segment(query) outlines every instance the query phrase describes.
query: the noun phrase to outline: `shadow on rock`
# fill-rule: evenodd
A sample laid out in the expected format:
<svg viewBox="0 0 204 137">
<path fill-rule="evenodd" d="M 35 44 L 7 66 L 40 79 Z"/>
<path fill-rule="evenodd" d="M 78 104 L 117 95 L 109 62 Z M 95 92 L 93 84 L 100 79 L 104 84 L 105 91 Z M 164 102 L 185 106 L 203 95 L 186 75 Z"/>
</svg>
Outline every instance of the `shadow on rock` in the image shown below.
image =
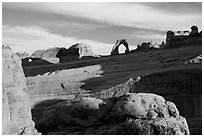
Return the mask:
<svg viewBox="0 0 204 137">
<path fill-rule="evenodd" d="M 29 62 L 29 60 L 30 58 L 23 59 L 23 64 L 22 64 L 25 76 L 28 77 L 33 77 L 39 75 L 43 75 L 49 72 L 50 73 L 61 70 L 68 69 L 83 67 L 91 65 L 95 65 L 98 64 L 98 60 L 95 58 L 99 58 L 97 57 L 83 57 L 80 59 L 73 57 L 69 58 L 65 58 L 60 61 L 60 63 L 57 63 L 53 64 L 47 61 L 42 59 L 36 58 L 33 60 Z"/>
<path fill-rule="evenodd" d="M 157 135 L 155 134 L 172 135 L 179 134 L 188 135 L 189 131 L 186 119 L 179 115 L 179 112 L 173 102 L 165 101 L 163 97 L 154 94 L 142 93 L 129 93 L 119 97 L 114 98 L 104 99 L 104 100 L 95 98 L 87 97 L 80 98 L 72 101 L 66 101 L 58 103 L 49 107 L 45 109 L 37 119 L 36 116 L 33 116 L 34 120 L 36 123 L 36 128 L 44 134 L 61 134 L 84 135 L 129 135 L 133 134 L 144 135 Z M 48 103 L 44 103 L 47 105 Z"/>
</svg>

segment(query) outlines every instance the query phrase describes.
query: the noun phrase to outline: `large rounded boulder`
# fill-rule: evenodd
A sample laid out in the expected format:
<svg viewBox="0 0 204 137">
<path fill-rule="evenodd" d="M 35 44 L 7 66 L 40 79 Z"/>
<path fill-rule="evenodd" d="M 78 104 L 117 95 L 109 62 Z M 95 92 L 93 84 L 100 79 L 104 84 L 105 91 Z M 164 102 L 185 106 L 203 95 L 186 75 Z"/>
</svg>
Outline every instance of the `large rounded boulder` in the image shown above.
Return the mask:
<svg viewBox="0 0 204 137">
<path fill-rule="evenodd" d="M 44 130 L 44 134 L 79 134 L 118 135 L 126 134 L 127 135 L 133 134 L 138 135 L 189 135 L 189 130 L 188 125 L 185 118 L 180 115 L 178 110 L 176 106 L 173 102 L 166 101 L 163 97 L 153 94 L 147 93 L 127 93 L 127 94 L 117 97 L 106 99 L 99 99 L 90 97 L 82 98 L 57 104 L 44 111 L 40 117 L 42 119 L 36 119 L 37 126 L 40 130 Z"/>
</svg>

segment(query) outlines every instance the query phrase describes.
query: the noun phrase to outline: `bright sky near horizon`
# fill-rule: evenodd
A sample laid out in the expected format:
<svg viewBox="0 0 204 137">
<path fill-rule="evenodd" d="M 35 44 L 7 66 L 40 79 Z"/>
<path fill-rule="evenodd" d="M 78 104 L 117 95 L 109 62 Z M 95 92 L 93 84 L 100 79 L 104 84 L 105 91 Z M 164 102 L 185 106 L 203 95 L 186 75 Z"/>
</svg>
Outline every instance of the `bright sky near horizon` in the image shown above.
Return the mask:
<svg viewBox="0 0 204 137">
<path fill-rule="evenodd" d="M 171 30 L 177 31 L 178 30 L 190 30 L 190 27 L 194 25 L 198 26 L 200 32 L 201 31 L 202 19 L 202 2 L 151 2 L 140 3 L 136 2 L 121 3 L 117 2 L 109 3 L 102 2 L 94 3 L 76 3 L 72 2 L 62 3 L 43 2 L 39 3 L 23 3 L 17 2 L 13 3 L 9 2 L 2 2 L 2 38 L 3 44 L 7 44 L 11 46 L 14 52 L 27 52 L 30 54 L 36 50 L 41 49 L 45 49 L 55 47 L 65 47 L 67 48 L 76 43 L 81 42 L 85 43 L 91 46 L 94 53 L 104 55 L 110 54 L 111 50 L 117 39 L 125 38 L 128 42 L 130 46 L 130 49 L 135 49 L 137 45 L 143 42 L 154 41 L 160 43 L 165 40 L 166 31 Z M 121 47 L 120 50 L 124 50 Z"/>
</svg>

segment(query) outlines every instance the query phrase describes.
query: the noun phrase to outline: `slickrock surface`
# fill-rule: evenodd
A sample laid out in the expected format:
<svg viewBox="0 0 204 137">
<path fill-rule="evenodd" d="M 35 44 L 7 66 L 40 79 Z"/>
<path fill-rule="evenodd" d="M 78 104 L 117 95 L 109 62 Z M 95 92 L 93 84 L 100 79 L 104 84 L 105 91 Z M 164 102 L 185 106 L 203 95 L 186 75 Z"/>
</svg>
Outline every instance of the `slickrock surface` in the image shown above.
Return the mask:
<svg viewBox="0 0 204 137">
<path fill-rule="evenodd" d="M 18 55 L 12 53 L 10 47 L 6 46 L 2 46 L 2 92 L 3 90 L 2 97 L 2 128 L 2 134 L 37 134 L 37 133 L 34 127 L 34 122 L 32 121 L 30 104 L 29 99 L 29 95 L 28 97 L 27 90 L 26 81 L 21 64 L 21 60 L 18 56 Z"/>
<path fill-rule="evenodd" d="M 117 135 L 125 134 L 148 135 L 188 135 L 189 131 L 187 123 L 185 118 L 179 115 L 179 112 L 174 103 L 167 101 L 162 97 L 154 94 L 144 93 L 129 93 L 122 96 L 117 97 L 104 100 L 95 98 L 88 97 L 80 98 L 76 100 L 72 101 L 65 101 L 52 106 L 43 111 L 42 115 L 35 119 L 36 124 L 38 129 L 44 131 L 44 134 L 70 134 L 77 135 L 82 134 Z"/>
</svg>

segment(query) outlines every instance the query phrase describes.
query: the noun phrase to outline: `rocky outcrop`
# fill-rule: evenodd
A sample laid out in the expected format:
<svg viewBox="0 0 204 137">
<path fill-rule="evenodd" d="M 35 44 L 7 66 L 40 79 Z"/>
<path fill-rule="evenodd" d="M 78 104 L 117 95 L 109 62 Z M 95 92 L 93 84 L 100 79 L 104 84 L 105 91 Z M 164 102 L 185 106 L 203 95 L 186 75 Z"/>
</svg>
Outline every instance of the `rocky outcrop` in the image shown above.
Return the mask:
<svg viewBox="0 0 204 137">
<path fill-rule="evenodd" d="M 117 40 L 115 45 L 113 47 L 111 53 L 111 55 L 119 55 L 119 47 L 122 43 L 124 45 L 126 49 L 125 52 L 126 53 L 130 52 L 129 51 L 129 49 L 128 42 L 124 39 L 119 39 L 121 40 Z"/>
<path fill-rule="evenodd" d="M 29 57 L 29 54 L 25 52 L 21 53 L 23 52 L 17 52 L 16 54 L 22 59 Z"/>
<path fill-rule="evenodd" d="M 84 43 L 78 43 L 74 45 L 73 44 L 70 48 L 69 47 L 67 51 L 68 55 L 72 55 L 73 56 L 77 55 L 79 57 L 77 58 L 81 58 L 87 56 L 93 56 L 93 52 L 92 51 L 91 46 L 88 45 Z"/>
<path fill-rule="evenodd" d="M 186 64 L 190 64 L 188 63 L 197 64 L 202 63 L 202 54 L 198 56 L 189 60 L 184 63 Z"/>
<path fill-rule="evenodd" d="M 51 63 L 58 63 L 59 62 L 59 58 L 56 57 L 57 54 L 60 48 L 56 47 L 55 48 L 51 48 L 47 49 L 45 53 L 42 55 L 41 59 L 43 59 Z"/>
<path fill-rule="evenodd" d="M 10 47 L 6 46 L 2 46 L 2 92 L 3 90 L 2 97 L 2 134 L 35 134 L 37 133 L 34 127 L 34 123 L 32 120 L 31 113 L 31 109 L 29 105 L 29 97 L 27 94 L 26 80 L 23 71 L 21 64 L 21 60 L 17 55 L 12 53 Z"/>
<path fill-rule="evenodd" d="M 45 50 L 36 50 L 35 53 L 34 51 L 30 57 L 33 58 L 42 58 L 42 55 L 47 51 Z"/>
<path fill-rule="evenodd" d="M 99 57 L 98 56 L 93 54 L 91 47 L 91 46 L 88 45 L 84 43 L 78 43 L 74 45 L 73 45 L 67 49 L 65 48 L 61 48 L 57 54 L 56 56 L 60 59 L 60 62 L 67 62 L 76 60 L 80 59 L 89 58 Z"/>
<path fill-rule="evenodd" d="M 136 79 L 131 78 L 125 82 L 115 86 L 108 89 L 102 90 L 101 91 L 94 94 L 94 97 L 101 98 L 107 98 L 118 97 L 123 95 L 127 93 L 131 93 L 133 89 L 134 84 L 139 81 L 140 81 L 141 77 L 137 77 Z"/>
<path fill-rule="evenodd" d="M 166 44 L 164 48 L 173 48 L 178 47 L 191 45 L 202 44 L 202 32 L 199 33 L 198 31 L 198 27 L 196 26 L 192 26 L 191 29 L 191 33 L 190 31 L 189 35 L 183 34 L 175 35 L 175 33 L 173 31 L 169 30 L 166 35 L 166 41 L 165 45 Z"/>
<path fill-rule="evenodd" d="M 51 63 L 58 63 L 59 62 L 59 58 L 56 57 L 57 54 L 60 49 L 61 48 L 55 47 L 54 48 L 50 48 L 46 50 L 38 50 L 33 53 L 30 57 L 33 58 L 39 58 L 47 61 Z"/>
<path fill-rule="evenodd" d="M 177 106 L 177 107 L 180 112 L 180 114 L 186 117 L 189 124 L 190 130 L 192 134 L 201 134 L 202 132 L 202 123 L 200 122 L 202 118 L 202 71 L 197 69 L 189 69 L 186 70 L 182 69 L 184 70 L 168 71 L 163 72 L 147 75 L 141 76 L 134 78 L 132 78 L 125 82 L 106 90 L 103 90 L 99 92 L 94 94 L 95 97 L 100 98 L 104 98 L 117 97 L 127 93 L 137 93 L 141 92 L 150 93 L 154 93 L 162 96 L 170 101 L 174 102 Z"/>
<path fill-rule="evenodd" d="M 160 45 L 158 43 L 151 41 L 149 42 L 143 42 L 140 46 L 139 44 L 136 50 L 135 49 L 136 53 L 138 51 L 144 51 L 145 52 L 152 49 L 156 49 L 160 48 Z"/>
<path fill-rule="evenodd" d="M 87 135 L 85 134 L 112 135 L 129 135 L 133 134 L 138 135 L 188 135 L 189 131 L 187 123 L 184 117 L 180 116 L 179 112 L 174 103 L 167 101 L 162 97 L 154 94 L 142 93 L 129 93 L 122 96 L 105 100 L 90 97 L 86 98 L 81 98 L 74 101 L 70 101 L 57 104 L 43 111 L 42 115 L 39 119 L 35 119 L 38 129 L 44 131 L 44 134 L 70 134 L 75 135 L 80 134 Z"/>
<path fill-rule="evenodd" d="M 59 57 L 72 56 L 77 56 L 77 58 L 81 58 L 87 56 L 93 56 L 93 53 L 91 49 L 91 46 L 88 45 L 84 43 L 78 43 L 74 45 L 73 45 L 69 48 L 68 49 L 64 48 L 60 49 L 60 50 L 57 55 L 57 57 L 61 58 Z"/>
<path fill-rule="evenodd" d="M 34 52 L 33 53 L 31 56 L 26 58 L 27 60 L 24 60 L 24 64 L 26 64 L 30 65 L 29 62 L 25 62 L 26 61 L 29 59 L 34 59 L 32 60 L 41 59 L 45 61 L 49 61 L 48 62 L 56 64 L 57 63 L 66 61 L 67 62 L 68 62 L 84 58 L 92 58 L 99 57 L 98 55 L 94 55 L 91 49 L 91 46 L 88 45 L 84 43 L 78 43 L 74 45 L 73 45 L 67 49 L 63 47 L 57 47 L 51 48 L 44 50 L 38 50 Z"/>
<path fill-rule="evenodd" d="M 198 27 L 196 26 L 192 26 L 191 29 L 191 31 L 189 35 L 193 36 L 194 34 L 194 36 L 199 34 L 198 29 Z"/>
</svg>

